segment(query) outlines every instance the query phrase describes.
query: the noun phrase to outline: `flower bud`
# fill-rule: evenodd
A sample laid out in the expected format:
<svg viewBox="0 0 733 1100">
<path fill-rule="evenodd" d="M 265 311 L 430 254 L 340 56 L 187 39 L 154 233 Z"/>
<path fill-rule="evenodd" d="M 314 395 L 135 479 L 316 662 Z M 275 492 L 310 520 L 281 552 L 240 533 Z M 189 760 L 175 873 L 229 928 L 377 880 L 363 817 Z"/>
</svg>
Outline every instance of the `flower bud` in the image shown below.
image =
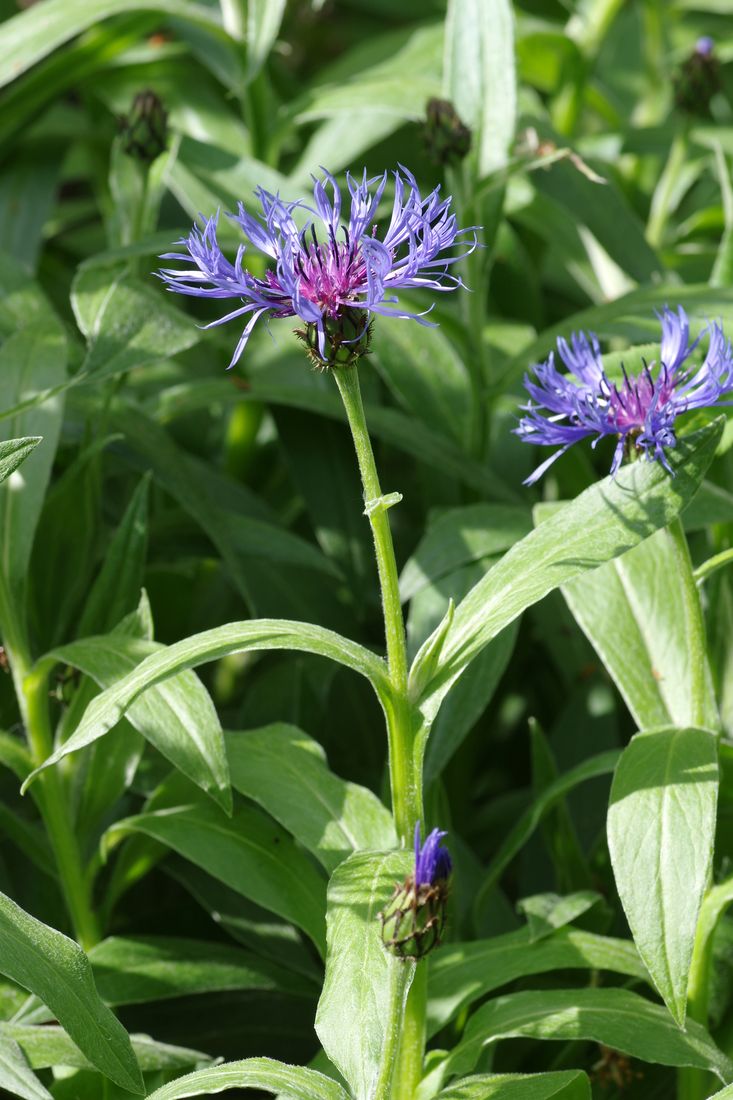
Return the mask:
<svg viewBox="0 0 733 1100">
<path fill-rule="evenodd" d="M 295 334 L 306 344 L 308 357 L 319 370 L 351 367 L 370 351 L 372 325 L 364 312 L 346 308 L 336 317 L 324 316 L 322 323 L 322 330 L 316 322 L 307 323 L 304 330 L 296 330 Z"/>
<path fill-rule="evenodd" d="M 148 90 L 139 93 L 135 96 L 129 113 L 120 119 L 123 149 L 129 155 L 150 163 L 165 150 L 167 139 L 167 114 L 161 101 L 153 91 Z"/>
<path fill-rule="evenodd" d="M 426 106 L 426 121 L 424 129 L 424 139 L 431 159 L 437 163 L 444 164 L 463 159 L 468 154 L 471 144 L 471 130 L 464 124 L 450 101 L 431 97 Z"/>
<path fill-rule="evenodd" d="M 445 926 L 452 862 L 448 851 L 441 846 L 441 840 L 447 834 L 434 828 L 421 848 L 419 823 L 415 832 L 415 871 L 405 879 L 403 884 L 396 884 L 393 896 L 380 914 L 382 940 L 386 948 L 400 959 L 419 960 L 440 944 Z"/>
<path fill-rule="evenodd" d="M 719 59 L 714 55 L 714 42 L 709 36 L 703 36 L 697 42 L 694 51 L 681 66 L 674 79 L 675 101 L 677 107 L 687 113 L 703 117 L 709 117 L 711 100 L 722 88 Z"/>
</svg>

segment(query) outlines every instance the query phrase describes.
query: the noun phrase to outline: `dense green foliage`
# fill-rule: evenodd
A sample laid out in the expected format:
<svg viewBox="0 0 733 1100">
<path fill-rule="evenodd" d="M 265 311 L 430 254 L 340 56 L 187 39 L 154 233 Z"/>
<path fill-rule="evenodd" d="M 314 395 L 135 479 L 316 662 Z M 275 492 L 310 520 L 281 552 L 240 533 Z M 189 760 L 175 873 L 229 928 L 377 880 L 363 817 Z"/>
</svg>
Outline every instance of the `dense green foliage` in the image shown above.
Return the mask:
<svg viewBox="0 0 733 1100">
<path fill-rule="evenodd" d="M 597 331 L 613 378 L 659 356 L 657 309 L 684 306 L 695 336 L 713 318 L 733 337 L 733 39 L 730 0 L 0 0 L 0 631 L 4 648 L 0 689 L 0 1095 L 45 1100 L 271 1094 L 298 1100 L 700 1100 L 733 1096 L 733 897 L 733 434 L 726 409 L 686 414 L 669 464 L 632 462 L 609 478 L 613 441 L 573 447 L 531 490 L 521 484 L 544 456 L 514 436 L 524 371 L 574 330 Z M 168 295 L 152 273 L 197 216 L 249 206 L 259 184 L 291 200 L 310 194 L 314 172 L 379 174 L 405 164 L 426 191 L 441 183 L 463 226 L 480 226 L 481 245 L 459 268 L 469 289 L 438 296 L 429 327 L 378 316 L 369 355 L 339 373 L 312 369 L 288 319 L 259 324 L 240 362 L 227 374 L 239 321 L 204 331 L 222 304 Z M 454 864 L 446 942 L 425 961 L 396 961 L 381 944 L 379 913 L 413 866 L 409 850 L 415 820 L 446 830 Z M 342 400 L 357 431 L 356 370 L 384 496 L 366 502 Z M 385 561 L 394 540 L 408 651 L 402 677 L 385 645 L 401 646 L 400 607 L 380 594 L 370 523 Z M 222 215 L 220 241 L 233 256 L 240 231 Z M 433 298 L 413 291 L 400 300 L 425 311 Z M 261 277 L 265 259 L 252 249 L 245 261 Z M 701 35 L 714 39 L 712 59 L 695 50 Z"/>
</svg>

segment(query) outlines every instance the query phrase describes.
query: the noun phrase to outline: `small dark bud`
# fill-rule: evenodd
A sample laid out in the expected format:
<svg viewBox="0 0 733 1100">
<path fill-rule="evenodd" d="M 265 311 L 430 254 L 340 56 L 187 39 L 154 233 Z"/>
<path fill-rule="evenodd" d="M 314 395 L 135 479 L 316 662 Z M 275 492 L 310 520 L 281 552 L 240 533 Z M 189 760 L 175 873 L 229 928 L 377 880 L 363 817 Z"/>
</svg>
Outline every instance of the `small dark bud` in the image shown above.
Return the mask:
<svg viewBox="0 0 733 1100">
<path fill-rule="evenodd" d="M 351 367 L 370 352 L 372 325 L 364 312 L 346 308 L 338 317 L 323 317 L 323 338 L 316 323 L 307 323 L 305 329 L 294 330 L 296 335 L 306 346 L 307 353 L 314 366 L 321 370 Z"/>
<path fill-rule="evenodd" d="M 463 159 L 470 152 L 472 132 L 462 121 L 450 101 L 432 97 L 427 104 L 424 131 L 424 140 L 431 159 L 436 163 L 445 164 Z"/>
<path fill-rule="evenodd" d="M 124 151 L 129 155 L 149 163 L 156 159 L 166 148 L 167 140 L 167 114 L 160 99 L 153 91 L 148 90 L 136 94 L 128 115 L 120 117 L 120 129 Z"/>
<path fill-rule="evenodd" d="M 420 960 L 441 943 L 446 921 L 452 863 L 448 852 L 440 843 L 446 833 L 436 829 L 431 832 L 424 845 L 420 848 L 420 828 L 418 823 L 415 834 L 415 848 L 416 862 L 414 874 L 408 876 L 402 884 L 396 884 L 393 896 L 380 914 L 382 941 L 388 950 L 402 960 Z"/>
<path fill-rule="evenodd" d="M 713 98 L 722 88 L 722 84 L 719 59 L 714 55 L 714 41 L 706 36 L 699 39 L 693 52 L 681 66 L 674 79 L 675 103 L 680 110 L 690 114 L 702 117 L 710 117 L 710 105 Z"/>
</svg>

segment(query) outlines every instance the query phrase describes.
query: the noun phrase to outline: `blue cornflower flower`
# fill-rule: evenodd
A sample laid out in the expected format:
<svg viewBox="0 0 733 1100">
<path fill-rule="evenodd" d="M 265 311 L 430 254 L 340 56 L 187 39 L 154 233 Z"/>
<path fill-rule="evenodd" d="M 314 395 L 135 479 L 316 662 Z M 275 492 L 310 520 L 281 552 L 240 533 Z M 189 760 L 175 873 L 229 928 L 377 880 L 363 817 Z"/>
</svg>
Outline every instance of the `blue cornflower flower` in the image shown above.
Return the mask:
<svg viewBox="0 0 733 1100">
<path fill-rule="evenodd" d="M 672 473 L 664 450 L 676 447 L 675 420 L 681 414 L 692 409 L 732 404 L 719 398 L 733 390 L 733 351 L 719 324 L 709 323 L 701 336 L 690 342 L 688 317 L 681 305 L 676 312 L 666 307 L 659 316 L 662 329 L 659 366 L 645 364 L 637 376 L 629 376 L 623 366 L 623 384 L 612 383 L 605 373 L 597 337 L 593 334 L 573 333 L 570 344 L 562 338 L 557 341 L 559 355 L 570 374 L 562 374 L 556 367 L 553 352 L 543 364 L 533 365 L 536 382 L 526 374 L 524 384 L 530 397 L 515 433 L 528 443 L 560 447 L 526 479 L 525 484 L 534 484 L 554 461 L 576 441 L 594 435 L 593 447 L 604 435 L 618 438 L 610 472 L 615 475 L 625 454 L 629 456 L 632 446 L 649 461 L 655 460 Z M 700 367 L 685 365 L 705 332 L 709 338 L 707 353 Z"/>
<path fill-rule="evenodd" d="M 274 262 L 263 278 L 255 277 L 243 264 L 245 245 L 240 245 L 233 263 L 224 256 L 217 240 L 218 213 L 192 228 L 190 235 L 181 241 L 188 253 L 168 253 L 161 257 L 194 264 L 184 269 L 162 269 L 160 275 L 169 290 L 198 297 L 238 300 L 241 304 L 206 327 L 213 327 L 241 317 L 248 317 L 229 366 L 236 364 L 258 319 L 264 314 L 274 318 L 299 317 L 312 333 L 311 345 L 322 364 L 333 363 L 333 347 L 358 342 L 368 327 L 370 315 L 379 314 L 413 319 L 426 325 L 425 313 L 411 313 L 400 307 L 395 291 L 411 288 L 448 291 L 463 284 L 447 270 L 477 246 L 475 231 L 458 228 L 455 214 L 449 213 L 451 198 L 441 199 L 438 187 L 424 198 L 413 175 L 404 167 L 394 172 L 395 192 L 390 222 L 379 239 L 375 219 L 389 174 L 358 180 L 346 174 L 351 210 L 342 220 L 342 194 L 333 176 L 326 172 L 322 181 L 314 178 L 313 207 L 302 200 L 287 202 L 260 187 L 255 190 L 262 212 L 254 216 L 239 202 L 237 214 L 228 214 L 251 244 Z M 292 213 L 301 209 L 311 216 L 302 229 L 297 226 Z M 464 243 L 467 248 L 459 255 L 445 256 L 447 250 Z M 363 322 L 355 326 L 353 311 L 362 311 Z"/>
<path fill-rule="evenodd" d="M 434 886 L 438 883 L 449 878 L 452 870 L 452 861 L 448 850 L 440 843 L 447 833 L 436 828 L 427 837 L 425 842 L 421 847 L 421 829 L 418 821 L 415 828 L 414 840 L 415 854 L 415 865 L 414 880 L 416 887 L 425 886 Z"/>
</svg>

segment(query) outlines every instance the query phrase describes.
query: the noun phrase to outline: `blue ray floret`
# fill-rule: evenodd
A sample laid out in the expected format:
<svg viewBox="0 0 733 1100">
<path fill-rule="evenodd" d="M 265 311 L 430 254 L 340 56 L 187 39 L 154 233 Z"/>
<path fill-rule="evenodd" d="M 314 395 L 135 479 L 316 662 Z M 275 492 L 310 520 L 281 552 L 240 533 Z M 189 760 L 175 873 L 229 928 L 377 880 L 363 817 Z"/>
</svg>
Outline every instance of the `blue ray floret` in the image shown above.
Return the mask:
<svg viewBox="0 0 733 1100">
<path fill-rule="evenodd" d="M 449 273 L 449 268 L 477 246 L 474 230 L 458 228 L 455 214 L 450 213 L 451 198 L 441 199 L 438 187 L 423 198 L 413 175 L 403 167 L 394 173 L 394 195 L 391 216 L 384 232 L 379 233 L 375 220 L 388 180 L 388 173 L 368 179 L 365 170 L 360 180 L 346 174 L 350 207 L 342 216 L 342 193 L 333 176 L 326 172 L 322 180 L 314 179 L 313 206 L 302 200 L 287 202 L 260 187 L 255 192 L 262 211 L 253 215 L 239 202 L 238 213 L 227 215 L 238 225 L 247 241 L 272 261 L 263 278 L 254 276 L 244 264 L 245 244 L 239 246 L 233 263 L 223 255 L 217 239 L 218 213 L 197 225 L 181 243 L 187 252 L 165 254 L 162 258 L 189 264 L 183 269 L 165 268 L 159 273 L 169 290 L 196 297 L 230 299 L 239 303 L 207 328 L 240 318 L 247 318 L 229 366 L 236 364 L 258 319 L 264 315 L 275 318 L 295 316 L 314 329 L 316 352 L 324 362 L 328 361 L 327 342 L 334 322 L 353 311 L 363 311 L 365 328 L 372 314 L 409 318 L 426 325 L 425 313 L 414 313 L 400 307 L 396 291 L 415 288 L 446 292 L 462 285 L 460 278 Z M 458 254 L 446 254 L 459 245 Z"/>
<path fill-rule="evenodd" d="M 557 341 L 559 356 L 569 373 L 558 371 L 553 352 L 544 363 L 533 365 L 534 379 L 526 374 L 524 384 L 530 397 L 515 433 L 528 443 L 559 447 L 524 482 L 534 484 L 554 461 L 578 440 L 594 435 L 593 447 L 604 436 L 618 437 L 610 472 L 615 475 L 625 455 L 630 455 L 633 448 L 650 461 L 657 461 L 671 473 L 665 450 L 676 447 L 675 418 L 689 410 L 733 403 L 720 399 L 733 390 L 733 351 L 719 324 L 709 323 L 699 338 L 691 342 L 688 319 L 681 305 L 675 311 L 666 306 L 659 316 L 662 330 L 659 363 L 645 364 L 637 375 L 629 375 L 622 366 L 623 380 L 619 385 L 610 381 L 604 368 L 598 340 L 594 334 L 574 333 L 569 343 L 562 338 Z M 708 346 L 702 364 L 697 367 L 688 361 L 703 336 L 707 334 Z"/>
<path fill-rule="evenodd" d="M 432 886 L 449 878 L 452 870 L 452 861 L 448 850 L 442 846 L 442 840 L 448 833 L 434 828 L 421 846 L 421 831 L 419 822 L 415 828 L 414 844 L 415 848 L 415 867 L 414 880 L 416 887 L 425 886 Z"/>
</svg>

